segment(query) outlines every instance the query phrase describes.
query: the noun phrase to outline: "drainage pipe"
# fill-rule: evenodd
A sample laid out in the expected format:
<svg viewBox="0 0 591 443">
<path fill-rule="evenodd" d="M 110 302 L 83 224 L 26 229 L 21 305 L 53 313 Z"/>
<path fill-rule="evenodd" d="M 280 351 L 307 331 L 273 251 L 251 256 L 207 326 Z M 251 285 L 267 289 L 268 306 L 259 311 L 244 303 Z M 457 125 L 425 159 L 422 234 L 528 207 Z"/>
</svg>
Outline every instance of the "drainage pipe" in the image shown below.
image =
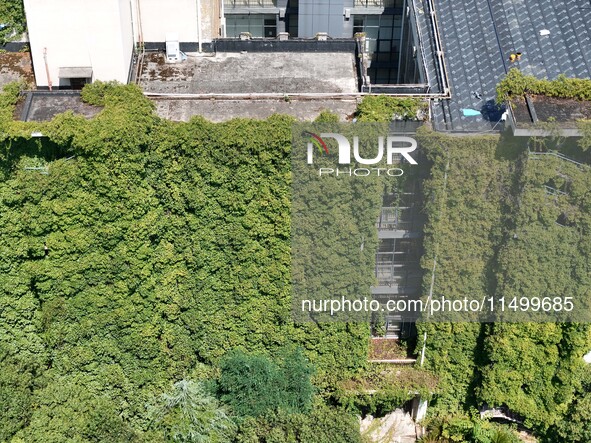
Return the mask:
<svg viewBox="0 0 591 443">
<path fill-rule="evenodd" d="M 47 48 L 45 47 L 43 51 L 44 58 L 44 62 L 45 66 L 47 79 L 49 91 L 52 91 L 52 83 L 49 70 L 47 59 Z"/>
<path fill-rule="evenodd" d="M 197 0 L 197 17 L 198 37 L 198 52 L 201 53 L 202 51 L 202 39 L 201 8 L 201 0 Z"/>
</svg>

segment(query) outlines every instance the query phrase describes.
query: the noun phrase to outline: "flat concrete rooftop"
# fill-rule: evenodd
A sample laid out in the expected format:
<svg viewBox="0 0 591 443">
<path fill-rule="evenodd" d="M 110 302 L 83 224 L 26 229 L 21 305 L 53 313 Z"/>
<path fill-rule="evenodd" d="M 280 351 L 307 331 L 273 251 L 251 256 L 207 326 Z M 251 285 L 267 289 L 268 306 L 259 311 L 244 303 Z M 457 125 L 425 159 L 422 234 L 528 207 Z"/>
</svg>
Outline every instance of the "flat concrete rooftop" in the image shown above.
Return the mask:
<svg viewBox="0 0 591 443">
<path fill-rule="evenodd" d="M 49 121 L 57 115 L 70 110 L 75 114 L 90 118 L 99 113 L 102 108 L 83 103 L 78 92 L 74 91 L 66 91 L 42 92 L 39 91 L 35 92 L 28 92 L 19 102 L 15 111 L 16 117 L 24 121 Z"/>
<path fill-rule="evenodd" d="M 342 121 L 352 118 L 358 102 L 354 99 L 285 100 L 281 99 L 247 100 L 223 100 L 180 98 L 151 98 L 156 106 L 156 112 L 160 117 L 175 121 L 187 121 L 194 116 L 201 116 L 213 122 L 220 122 L 239 117 L 243 118 L 264 119 L 274 114 L 283 114 L 292 116 L 299 120 L 313 120 L 325 109 L 337 114 Z M 25 121 L 48 121 L 60 113 L 70 110 L 76 114 L 92 119 L 102 108 L 89 105 L 81 101 L 79 93 L 75 91 L 66 91 L 44 92 L 27 92 L 19 102 L 15 114 L 15 118 Z"/>
<path fill-rule="evenodd" d="M 582 119 L 587 120 L 591 119 L 591 101 L 568 99 L 534 95 L 526 97 L 514 98 L 511 106 L 513 119 L 508 120 L 513 129 L 513 133 L 517 136 L 551 136 L 553 131 L 559 130 L 562 136 L 571 137 L 581 137 L 577 122 Z"/>
<path fill-rule="evenodd" d="M 301 121 L 308 121 L 313 120 L 324 110 L 329 110 L 338 115 L 342 122 L 353 117 L 357 103 L 355 99 L 346 99 L 340 100 L 322 99 L 310 101 L 306 100 L 274 100 L 270 99 L 262 100 L 206 100 L 158 98 L 153 100 L 156 105 L 156 111 L 160 117 L 175 121 L 187 121 L 193 116 L 199 115 L 213 122 L 220 122 L 239 117 L 244 118 L 264 119 L 274 114 L 283 114 L 292 116 Z"/>
<path fill-rule="evenodd" d="M 186 61 L 175 64 L 166 64 L 164 53 L 147 53 L 144 57 L 141 74 L 138 83 L 146 92 L 184 94 L 195 94 L 292 93 L 357 93 L 357 78 L 353 53 L 291 53 L 285 52 L 263 53 L 219 53 L 213 54 L 189 54 Z"/>
</svg>

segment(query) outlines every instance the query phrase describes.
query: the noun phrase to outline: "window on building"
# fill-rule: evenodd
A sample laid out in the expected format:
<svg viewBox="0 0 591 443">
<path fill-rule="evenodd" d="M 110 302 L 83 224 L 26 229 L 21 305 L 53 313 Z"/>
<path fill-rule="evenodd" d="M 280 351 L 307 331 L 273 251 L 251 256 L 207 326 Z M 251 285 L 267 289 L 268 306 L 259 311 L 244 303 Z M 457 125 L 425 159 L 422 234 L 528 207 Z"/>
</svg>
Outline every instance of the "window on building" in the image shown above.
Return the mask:
<svg viewBox="0 0 591 443">
<path fill-rule="evenodd" d="M 275 38 L 277 35 L 277 25 L 275 16 L 270 18 L 268 18 L 264 19 L 264 37 L 271 38 Z"/>
<path fill-rule="evenodd" d="M 381 8 L 402 8 L 403 6 L 404 0 L 355 0 L 354 6 L 357 7 Z"/>
<path fill-rule="evenodd" d="M 396 83 L 398 76 L 398 71 L 402 32 L 402 16 L 397 14 L 383 14 L 379 15 L 355 15 L 353 19 L 353 33 L 365 33 L 366 41 L 366 50 L 370 55 L 370 61 L 368 69 L 368 73 L 373 84 L 391 84 Z"/>
<path fill-rule="evenodd" d="M 253 38 L 260 38 L 264 37 L 269 38 L 275 38 L 277 34 L 276 15 L 272 14 L 228 14 L 226 17 L 226 31 L 227 37 L 239 37 L 242 32 L 249 32 Z"/>
</svg>

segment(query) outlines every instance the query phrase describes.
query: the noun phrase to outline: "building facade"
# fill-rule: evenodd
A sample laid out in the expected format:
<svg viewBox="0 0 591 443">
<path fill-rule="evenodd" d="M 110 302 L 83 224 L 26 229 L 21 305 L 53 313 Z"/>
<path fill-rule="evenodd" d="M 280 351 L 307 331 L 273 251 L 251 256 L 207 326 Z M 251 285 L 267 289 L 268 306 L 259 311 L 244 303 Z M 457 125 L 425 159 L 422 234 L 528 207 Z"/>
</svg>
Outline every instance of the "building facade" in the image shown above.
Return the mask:
<svg viewBox="0 0 591 443">
<path fill-rule="evenodd" d="M 412 27 L 409 18 L 408 0 L 54 0 L 24 0 L 37 87 L 42 88 L 80 88 L 83 84 L 97 80 L 116 80 L 125 84 L 129 79 L 134 48 L 163 48 L 168 35 L 174 35 L 178 38 L 181 51 L 192 52 L 210 50 L 212 40 L 220 38 L 237 38 L 244 34 L 256 39 L 276 39 L 280 33 L 288 33 L 290 38 L 311 39 L 324 32 L 330 38 L 353 38 L 356 33 L 364 33 L 369 63 L 367 71 L 372 84 L 414 83 L 418 74 L 412 52 Z"/>
<path fill-rule="evenodd" d="M 167 34 L 175 33 L 181 42 L 189 42 L 197 50 L 204 43 L 210 42 L 220 34 L 221 4 L 218 0 L 53 0 L 24 0 L 31 51 L 37 87 L 41 89 L 79 89 L 85 84 L 95 80 L 128 82 L 134 48 L 150 43 L 164 43 Z"/>
<path fill-rule="evenodd" d="M 373 84 L 419 83 L 419 74 L 414 60 L 416 55 L 412 42 L 416 40 L 408 9 L 412 6 L 408 0 L 224 0 L 223 7 L 224 22 L 219 36 L 235 38 L 246 32 L 253 38 L 274 38 L 281 32 L 287 32 L 291 38 L 313 38 L 320 33 L 326 33 L 329 38 L 353 38 L 356 33 L 365 33 L 366 46 L 365 51 L 369 56 L 368 74 Z"/>
<path fill-rule="evenodd" d="M 107 0 L 95 1 L 73 0 L 24 0 L 31 52 L 37 86 L 39 88 L 58 89 L 77 88 L 96 79 L 127 82 L 134 44 L 132 13 L 129 0 Z"/>
</svg>

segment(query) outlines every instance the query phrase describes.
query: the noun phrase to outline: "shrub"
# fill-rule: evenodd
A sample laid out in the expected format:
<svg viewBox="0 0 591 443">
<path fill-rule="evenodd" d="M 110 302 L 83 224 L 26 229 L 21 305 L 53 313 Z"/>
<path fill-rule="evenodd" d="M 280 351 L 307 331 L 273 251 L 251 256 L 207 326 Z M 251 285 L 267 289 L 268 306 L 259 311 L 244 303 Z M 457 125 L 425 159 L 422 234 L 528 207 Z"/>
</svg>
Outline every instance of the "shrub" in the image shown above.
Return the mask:
<svg viewBox="0 0 591 443">
<path fill-rule="evenodd" d="M 122 92 L 122 90 L 117 91 L 118 87 L 122 86 L 118 81 L 109 81 L 105 82 L 98 80 L 90 84 L 85 85 L 81 92 L 81 97 L 84 102 L 96 106 L 105 106 L 106 97 L 109 95 L 113 95 Z"/>
<path fill-rule="evenodd" d="M 378 122 L 389 122 L 393 120 L 416 120 L 420 110 L 424 110 L 427 105 L 427 103 L 418 99 L 412 98 L 398 98 L 385 95 L 368 95 L 363 98 L 357 109 L 357 117 L 358 121 Z"/>
<path fill-rule="evenodd" d="M 20 38 L 26 29 L 26 19 L 23 0 L 5 0 L 0 2 L 0 23 L 4 25 L 0 30 L 0 45 L 3 45 L 10 41 Z"/>
<path fill-rule="evenodd" d="M 428 433 L 418 441 L 421 443 L 446 443 L 450 442 L 465 443 L 518 443 L 521 441 L 513 430 L 510 428 L 489 422 L 489 421 L 478 418 L 478 414 L 475 410 L 471 417 L 466 415 L 461 415 L 437 417 L 429 420 L 426 422 Z"/>
<path fill-rule="evenodd" d="M 282 368 L 267 357 L 259 355 L 248 355 L 238 349 L 227 354 L 220 363 L 221 375 L 219 381 L 219 388 L 222 400 L 229 405 L 235 413 L 241 416 L 251 416 L 255 417 L 281 409 L 291 412 L 305 412 L 309 410 L 312 401 L 313 389 L 310 378 L 312 371 L 300 351 L 295 351 L 285 361 Z"/>
<path fill-rule="evenodd" d="M 315 405 L 313 412 L 306 414 L 290 414 L 283 411 L 267 414 L 258 418 L 248 418 L 241 425 L 236 439 L 237 443 L 361 443 L 358 418 L 346 412 L 321 405 Z"/>
<path fill-rule="evenodd" d="M 229 418 L 224 409 L 212 395 L 208 393 L 202 383 L 189 380 L 182 380 L 174 384 L 173 392 L 160 395 L 156 405 L 151 406 L 151 413 L 157 427 L 164 430 L 164 434 L 176 442 L 194 442 L 198 443 L 208 441 L 219 443 L 231 442 L 236 430 L 234 422 Z"/>
<path fill-rule="evenodd" d="M 498 85 L 496 89 L 497 94 L 496 101 L 500 104 L 506 100 L 516 96 L 518 97 L 527 94 L 545 95 L 551 97 L 568 98 L 582 100 L 591 100 L 591 79 L 586 79 L 568 78 L 562 74 L 558 76 L 555 80 L 539 79 L 533 76 L 524 74 L 516 68 L 512 68 Z"/>
</svg>

